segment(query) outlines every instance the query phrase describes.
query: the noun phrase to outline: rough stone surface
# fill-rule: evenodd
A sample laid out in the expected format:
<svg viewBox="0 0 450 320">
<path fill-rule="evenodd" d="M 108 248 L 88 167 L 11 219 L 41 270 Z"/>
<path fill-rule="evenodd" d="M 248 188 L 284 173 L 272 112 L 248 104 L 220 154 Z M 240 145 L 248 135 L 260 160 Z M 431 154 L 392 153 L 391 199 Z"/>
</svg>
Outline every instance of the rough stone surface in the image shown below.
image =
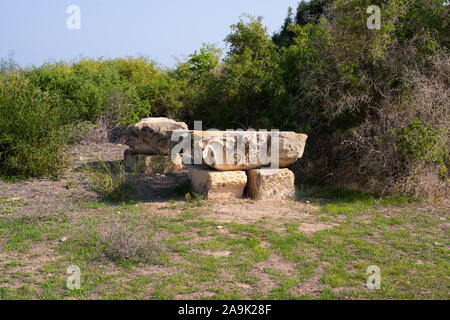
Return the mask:
<svg viewBox="0 0 450 320">
<path fill-rule="evenodd" d="M 248 183 L 247 182 L 246 192 L 250 197 L 259 200 L 275 200 L 293 199 L 295 195 L 294 179 L 294 173 L 290 170 L 286 168 L 280 169 L 269 169 L 263 168 L 261 169 L 252 169 L 247 171 Z"/>
<path fill-rule="evenodd" d="M 140 122 L 130 126 L 126 129 L 125 136 L 125 144 L 129 146 L 132 151 L 137 154 L 162 155 L 170 155 L 172 147 L 171 137 L 173 130 L 187 130 L 188 126 L 183 122 L 177 122 L 171 119 L 165 118 L 143 118 Z"/>
<path fill-rule="evenodd" d="M 242 198 L 247 181 L 247 177 L 245 171 L 219 171 L 204 169 L 200 169 L 192 167 L 188 169 L 191 185 L 192 192 L 203 195 L 208 199 L 219 199 Z"/>
<path fill-rule="evenodd" d="M 279 166 L 282 168 L 286 167 L 291 164 L 295 162 L 295 161 L 303 156 L 307 138 L 307 134 L 301 134 L 293 132 L 285 132 L 281 131 L 279 134 Z"/>
<path fill-rule="evenodd" d="M 142 174 L 154 174 L 158 173 L 161 174 L 174 173 L 178 172 L 183 169 L 182 161 L 180 155 L 176 155 L 175 162 L 173 162 L 170 155 L 153 155 L 139 154 L 133 153 L 130 149 L 126 149 L 124 153 L 125 171 L 132 172 Z"/>
<path fill-rule="evenodd" d="M 205 164 L 215 169 L 223 171 L 234 170 L 245 170 L 270 166 L 271 164 L 271 153 L 272 137 L 269 132 L 261 132 L 237 131 L 232 133 L 224 131 L 202 131 L 202 132 L 192 132 L 193 146 L 202 151 L 202 159 Z M 279 167 L 285 167 L 302 157 L 307 139 L 307 135 L 293 132 L 279 132 L 278 153 L 278 157 Z M 238 149 L 237 146 L 243 146 Z"/>
</svg>

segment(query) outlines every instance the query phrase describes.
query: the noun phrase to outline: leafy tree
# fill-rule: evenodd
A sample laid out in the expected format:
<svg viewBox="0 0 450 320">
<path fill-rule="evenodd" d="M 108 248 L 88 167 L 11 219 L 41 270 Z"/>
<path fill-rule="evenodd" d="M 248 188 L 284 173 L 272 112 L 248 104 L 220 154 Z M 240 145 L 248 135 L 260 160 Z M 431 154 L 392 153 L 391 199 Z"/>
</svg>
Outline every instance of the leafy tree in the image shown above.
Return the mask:
<svg viewBox="0 0 450 320">
<path fill-rule="evenodd" d="M 275 33 L 272 39 L 275 44 L 280 47 L 288 47 L 294 43 L 295 32 L 293 30 L 294 25 L 304 26 L 308 24 L 318 24 L 321 18 L 325 16 L 325 12 L 327 8 L 334 0 L 312 0 L 308 2 L 302 1 L 298 5 L 295 18 L 293 16 L 293 11 L 291 7 L 289 7 L 287 17 L 281 29 L 278 33 Z"/>
<path fill-rule="evenodd" d="M 295 19 L 295 23 L 301 26 L 304 26 L 309 23 L 316 24 L 319 22 L 320 18 L 324 17 L 326 12 L 327 7 L 335 1 L 333 0 L 311 0 L 307 2 L 303 0 L 298 5 L 296 16 Z"/>
<path fill-rule="evenodd" d="M 205 78 L 210 77 L 215 68 L 218 66 L 222 54 L 221 50 L 210 44 L 205 44 L 200 48 L 199 52 L 195 51 L 193 54 L 189 55 L 189 59 L 188 62 L 190 69 L 194 74 L 194 79 L 203 82 L 208 79 Z"/>
<path fill-rule="evenodd" d="M 245 128 L 254 127 L 271 127 L 277 123 L 277 119 L 284 118 L 281 116 L 282 110 L 277 109 L 277 98 L 283 90 L 280 84 L 279 55 L 267 32 L 267 28 L 263 26 L 262 19 L 248 16 L 246 21 L 243 17 L 237 24 L 231 26 L 232 31 L 226 38 L 229 50 L 216 80 L 211 81 L 207 89 L 208 91 L 209 102 L 204 111 L 211 116 L 212 124 L 222 128 L 239 127 Z"/>
<path fill-rule="evenodd" d="M 289 7 L 288 10 L 288 14 L 282 27 L 280 31 L 280 32 L 274 34 L 272 38 L 272 40 L 277 46 L 282 47 L 288 47 L 292 44 L 295 34 L 292 30 L 293 24 L 294 24 L 293 17 L 293 12 L 291 7 Z"/>
</svg>

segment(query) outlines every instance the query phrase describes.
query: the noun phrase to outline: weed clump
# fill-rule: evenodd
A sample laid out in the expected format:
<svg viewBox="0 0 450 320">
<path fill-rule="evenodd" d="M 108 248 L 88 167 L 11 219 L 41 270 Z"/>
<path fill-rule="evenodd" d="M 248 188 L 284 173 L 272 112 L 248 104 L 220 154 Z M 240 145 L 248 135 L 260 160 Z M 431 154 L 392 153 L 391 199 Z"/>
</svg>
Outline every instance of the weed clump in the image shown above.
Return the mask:
<svg viewBox="0 0 450 320">
<path fill-rule="evenodd" d="M 101 246 L 102 253 L 109 259 L 116 262 L 124 261 L 135 262 L 146 262 L 157 263 L 159 259 L 166 247 L 163 237 L 144 225 L 139 225 L 129 221 L 124 221 L 116 220 L 103 226 L 99 231 L 99 239 Z"/>
<path fill-rule="evenodd" d="M 100 161 L 92 165 L 86 165 L 84 169 L 86 176 L 87 184 L 89 188 L 101 196 L 104 200 L 112 202 L 122 202 L 128 200 L 135 189 L 130 181 L 131 176 L 126 173 L 123 162 L 115 162 L 109 163 L 104 161 Z"/>
</svg>

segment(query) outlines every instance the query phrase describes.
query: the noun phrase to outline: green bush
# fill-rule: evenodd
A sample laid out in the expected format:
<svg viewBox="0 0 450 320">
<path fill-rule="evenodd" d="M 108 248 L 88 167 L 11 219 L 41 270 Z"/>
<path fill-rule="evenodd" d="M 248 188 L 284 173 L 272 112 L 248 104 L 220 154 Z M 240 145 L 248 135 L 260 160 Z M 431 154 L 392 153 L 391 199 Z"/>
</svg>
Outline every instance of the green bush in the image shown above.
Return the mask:
<svg viewBox="0 0 450 320">
<path fill-rule="evenodd" d="M 0 120 L 0 174 L 28 177 L 45 176 L 59 176 L 67 163 L 63 155 L 66 141 L 74 127 L 86 122 L 95 123 L 99 121 L 112 125 L 121 124 L 131 124 L 151 115 L 152 104 L 159 107 L 157 116 L 166 116 L 173 96 L 171 92 L 173 85 L 166 74 L 156 68 L 154 64 L 143 58 L 133 58 L 110 60 L 82 59 L 71 64 L 62 62 L 56 63 L 47 63 L 40 67 L 20 69 L 11 58 L 7 60 L 3 59 L 0 63 L 0 109 L 2 116 Z"/>
<path fill-rule="evenodd" d="M 311 179 L 328 183 L 359 187 L 376 192 L 414 190 L 417 185 L 421 193 L 437 194 L 436 190 L 449 191 L 442 174 L 445 170 L 449 122 L 448 113 L 449 61 L 448 38 L 444 30 L 448 30 L 448 6 L 441 0 L 387 1 L 369 2 L 365 0 L 335 0 L 331 1 L 312 1 L 300 4 L 295 21 L 291 11 L 281 31 L 273 37 L 281 56 L 282 86 L 284 90 L 279 97 L 284 103 L 278 103 L 282 110 L 286 108 L 294 129 L 305 131 L 309 136 L 304 156 L 295 166 L 297 182 L 306 182 Z M 380 29 L 369 30 L 365 25 L 369 15 L 365 11 L 370 4 L 378 4 L 382 13 Z M 423 128 L 416 123 L 410 126 L 416 117 L 426 122 Z M 393 132 L 404 136 L 398 142 Z M 441 174 L 435 170 L 437 163 L 441 168 Z M 426 191 L 420 186 L 429 186 Z"/>
<path fill-rule="evenodd" d="M 413 122 L 404 128 L 397 130 L 398 138 L 397 143 L 405 157 L 417 161 L 424 161 L 428 163 L 435 163 L 441 166 L 441 174 L 445 174 L 446 170 L 445 162 L 448 157 L 448 150 L 445 144 L 444 130 L 442 129 L 438 130 L 434 129 L 432 125 L 427 124 L 416 117 Z"/>
<path fill-rule="evenodd" d="M 125 69 L 127 62 L 131 65 L 132 61 L 114 60 L 103 60 L 83 59 L 71 65 L 64 63 L 46 64 L 39 68 L 34 68 L 25 71 L 26 77 L 42 90 L 59 94 L 66 104 L 66 108 L 61 108 L 62 117 L 68 123 L 79 121 L 89 121 L 94 122 L 101 118 L 113 123 L 119 123 L 128 124 L 150 115 L 151 107 L 148 100 L 142 100 L 138 93 L 135 81 L 141 81 L 139 77 L 134 73 Z"/>
<path fill-rule="evenodd" d="M 62 172 L 66 164 L 63 154 L 65 144 L 60 111 L 62 107 L 61 100 L 57 93 L 43 91 L 35 86 L 21 72 L 14 72 L 0 75 L 0 123 L 0 173 L 10 175 L 23 177 L 30 176 L 47 176 L 56 177 Z"/>
</svg>

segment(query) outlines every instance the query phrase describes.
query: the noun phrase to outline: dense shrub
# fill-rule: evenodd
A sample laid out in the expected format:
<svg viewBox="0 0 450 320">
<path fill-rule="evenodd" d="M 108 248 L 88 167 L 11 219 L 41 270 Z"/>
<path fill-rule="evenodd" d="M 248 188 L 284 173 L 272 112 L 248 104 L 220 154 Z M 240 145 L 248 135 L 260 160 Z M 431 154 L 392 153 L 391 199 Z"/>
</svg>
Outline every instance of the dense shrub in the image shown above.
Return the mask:
<svg viewBox="0 0 450 320">
<path fill-rule="evenodd" d="M 170 81 L 165 73 L 157 69 L 154 64 L 143 58 L 133 58 L 110 60 L 82 59 L 71 64 L 62 62 L 54 63 L 47 63 L 40 67 L 31 67 L 21 70 L 10 57 L 0 62 L 0 109 L 2 116 L 0 120 L 0 173 L 9 175 L 30 176 L 55 176 L 60 174 L 66 163 L 63 156 L 65 142 L 80 140 L 72 135 L 80 125 L 88 122 L 105 124 L 109 126 L 134 123 L 142 118 L 152 115 L 152 105 L 160 107 L 156 115 L 167 116 L 169 107 L 163 104 L 170 100 Z"/>
<path fill-rule="evenodd" d="M 444 155 L 449 144 L 449 78 L 448 38 L 444 29 L 448 22 L 448 6 L 442 1 L 381 1 L 377 2 L 339 0 L 330 2 L 323 12 L 307 23 L 292 23 L 288 29 L 293 34 L 290 45 L 285 48 L 281 47 L 284 85 L 288 97 L 290 113 L 300 124 L 298 128 L 305 129 L 309 138 L 304 158 L 297 166 L 298 178 L 302 180 L 355 185 L 375 191 L 389 191 L 416 192 L 416 186 L 428 185 L 427 191 L 420 186 L 420 192 L 435 195 L 448 193 L 448 178 L 444 173 L 448 164 Z M 439 139 L 433 134 L 433 141 L 421 147 L 427 150 L 427 156 L 413 159 L 407 150 L 421 145 L 421 140 L 431 138 L 421 136 L 414 125 L 416 117 L 435 133 L 439 133 Z M 368 30 L 365 24 L 368 16 L 364 10 L 371 4 L 377 4 L 381 7 L 382 17 L 381 30 Z M 440 161 L 428 161 L 430 153 Z"/>
<path fill-rule="evenodd" d="M 30 80 L 20 73 L 12 73 L 0 74 L 0 167 L 0 173 L 18 176 L 50 176 L 54 177 L 61 173 L 65 165 L 63 154 L 64 148 L 64 139 L 63 124 L 60 113 L 61 100 L 57 93 L 44 91 L 32 84 Z"/>
<path fill-rule="evenodd" d="M 431 126 L 421 121 L 416 117 L 413 122 L 404 128 L 398 130 L 399 137 L 397 143 L 405 157 L 416 161 L 420 161 L 422 160 L 428 163 L 437 163 L 443 166 L 443 173 L 446 171 L 444 165 L 445 161 L 448 156 L 448 150 L 445 144 L 444 129 L 436 130 Z"/>
<path fill-rule="evenodd" d="M 133 66 L 133 60 L 106 61 L 89 59 L 83 59 L 71 65 L 64 63 L 46 64 L 39 68 L 34 68 L 25 71 L 26 77 L 42 90 L 59 94 L 66 104 L 66 108 L 61 110 L 62 116 L 68 123 L 83 120 L 93 122 L 100 118 L 113 122 L 131 123 L 142 117 L 149 116 L 151 108 L 149 102 L 140 98 L 137 91 L 137 85 L 134 81 L 140 84 L 141 78 L 149 72 L 139 75 L 135 69 L 125 69 L 129 65 Z"/>
</svg>

